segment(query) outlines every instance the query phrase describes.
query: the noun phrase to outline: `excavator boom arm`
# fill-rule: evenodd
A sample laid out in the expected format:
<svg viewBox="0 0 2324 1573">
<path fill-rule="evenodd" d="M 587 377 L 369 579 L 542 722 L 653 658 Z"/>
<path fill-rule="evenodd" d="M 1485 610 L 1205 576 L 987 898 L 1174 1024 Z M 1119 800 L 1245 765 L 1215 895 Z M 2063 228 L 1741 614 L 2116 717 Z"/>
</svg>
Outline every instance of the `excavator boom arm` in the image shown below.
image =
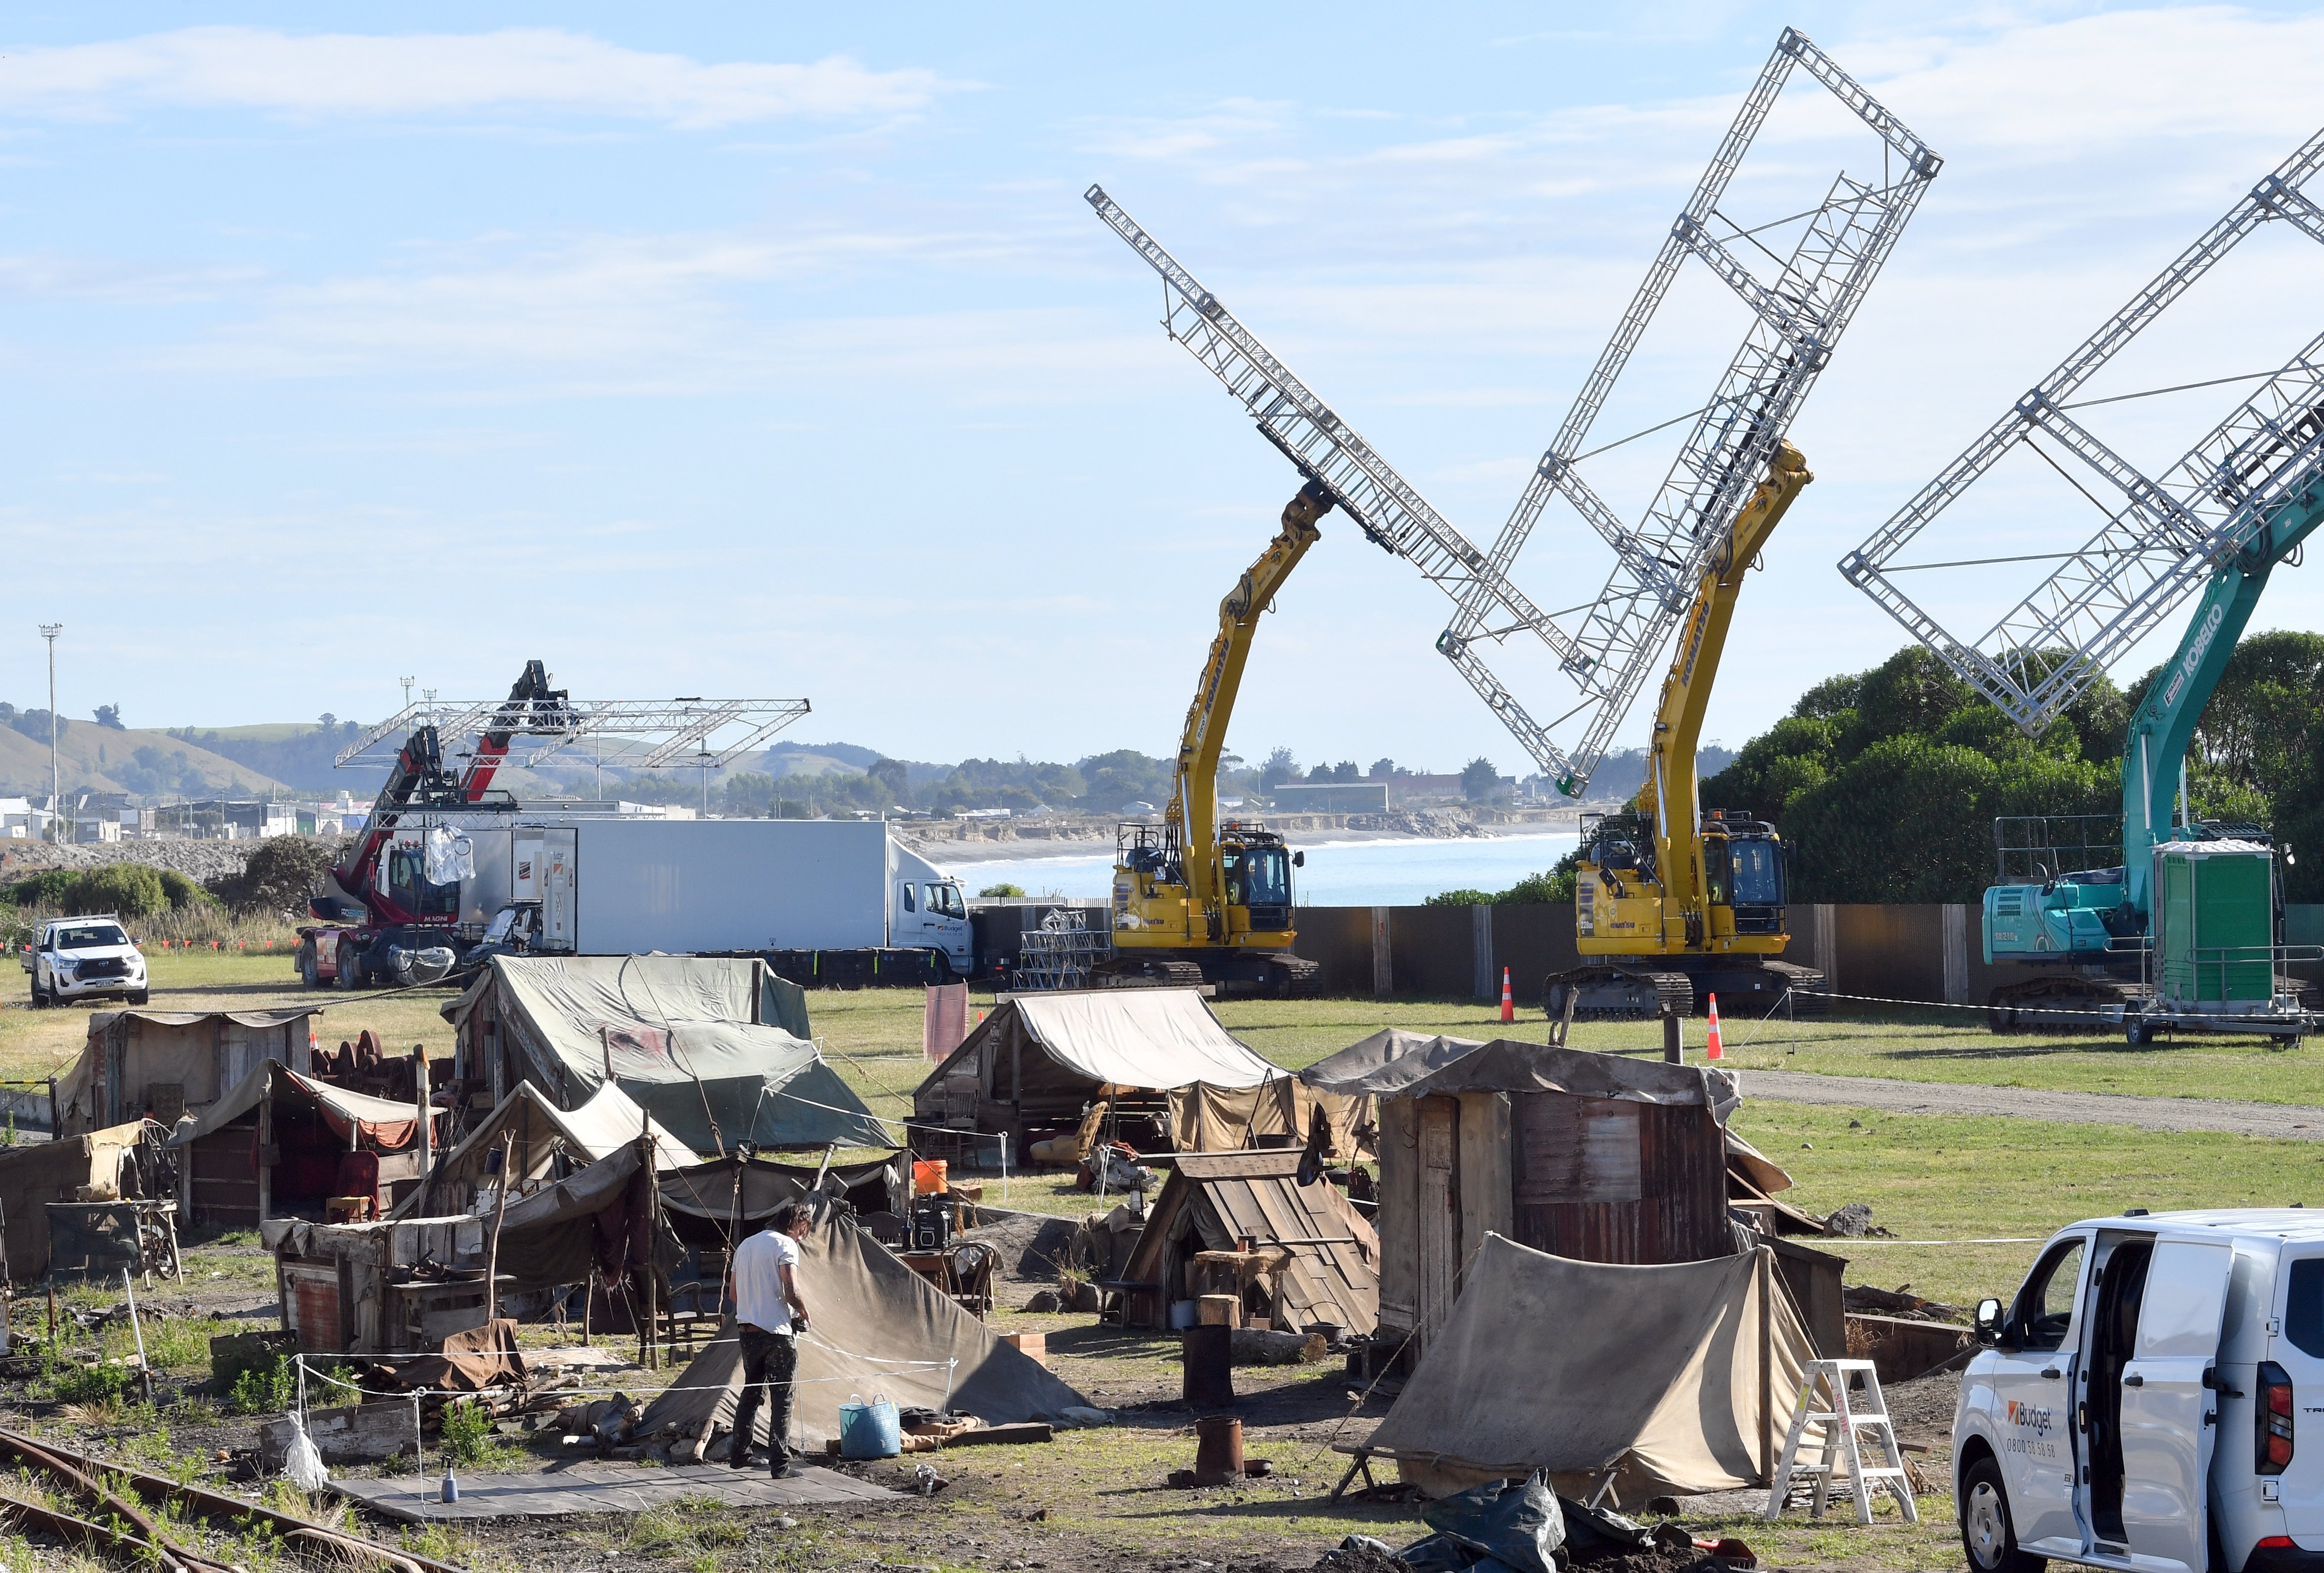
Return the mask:
<svg viewBox="0 0 2324 1573">
<path fill-rule="evenodd" d="M 1228 727 L 1259 618 L 1305 553 L 1321 537 L 1315 521 L 1333 506 L 1331 493 L 1312 480 L 1284 507 L 1281 531 L 1220 605 L 1220 624 L 1182 732 L 1168 820 L 1181 827 L 1183 859 L 1190 897 L 1204 910 L 1216 910 L 1221 899 L 1217 840 L 1216 778 Z"/>
<path fill-rule="evenodd" d="M 1702 577 L 1660 694 L 1650 752 L 1651 766 L 1639 795 L 1640 811 L 1655 817 L 1657 869 L 1666 895 L 1698 908 L 1705 899 L 1697 822 L 1696 754 L 1736 602 L 1746 573 L 1798 494 L 1814 479 L 1801 454 L 1788 443 L 1778 443 L 1766 477 L 1737 517 L 1725 544 L 1714 551 Z"/>
</svg>

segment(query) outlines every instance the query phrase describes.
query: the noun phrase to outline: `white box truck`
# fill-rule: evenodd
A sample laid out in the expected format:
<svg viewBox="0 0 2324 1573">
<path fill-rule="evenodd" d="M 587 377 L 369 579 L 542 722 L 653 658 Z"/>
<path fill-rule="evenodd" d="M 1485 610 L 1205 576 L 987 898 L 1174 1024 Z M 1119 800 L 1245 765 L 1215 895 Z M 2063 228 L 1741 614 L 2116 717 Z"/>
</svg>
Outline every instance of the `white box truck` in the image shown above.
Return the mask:
<svg viewBox="0 0 2324 1573">
<path fill-rule="evenodd" d="M 778 952 L 842 958 L 898 949 L 931 953 L 937 976 L 968 976 L 975 968 L 967 905 L 957 880 L 898 841 L 884 821 L 661 819 L 519 809 L 507 811 L 424 810 L 405 815 L 376 864 L 378 893 L 421 918 L 419 925 L 325 927 L 302 930 L 300 968 L 311 985 L 400 981 L 407 969 L 394 954 L 442 946 L 464 955 L 477 943 L 547 954 Z"/>
</svg>

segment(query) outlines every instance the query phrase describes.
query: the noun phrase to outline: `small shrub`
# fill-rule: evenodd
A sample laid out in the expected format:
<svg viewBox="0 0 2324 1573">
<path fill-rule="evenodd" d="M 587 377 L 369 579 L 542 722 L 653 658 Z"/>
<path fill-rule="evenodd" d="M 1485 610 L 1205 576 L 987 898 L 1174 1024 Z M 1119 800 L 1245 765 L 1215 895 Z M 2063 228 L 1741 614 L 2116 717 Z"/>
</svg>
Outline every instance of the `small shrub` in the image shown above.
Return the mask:
<svg viewBox="0 0 2324 1573">
<path fill-rule="evenodd" d="M 981 898 L 1006 899 L 1025 897 L 1026 893 L 1023 888 L 1012 883 L 1004 882 L 984 887 L 978 893 Z"/>
<path fill-rule="evenodd" d="M 133 1387 L 135 1377 L 128 1366 L 105 1361 L 93 1365 L 75 1364 L 60 1365 L 48 1380 L 49 1396 L 58 1402 L 103 1408 L 117 1406 Z"/>
<path fill-rule="evenodd" d="M 242 1372 L 227 1396 L 226 1410 L 233 1414 L 280 1413 L 287 1410 L 295 1399 L 297 1385 L 296 1365 L 290 1356 L 279 1356 L 271 1369 L 252 1368 Z"/>
<path fill-rule="evenodd" d="M 460 1401 L 447 1407 L 443 1413 L 439 1448 L 456 1466 L 469 1467 L 480 1463 L 491 1448 L 494 1434 L 493 1415 L 482 1407 L 468 1401 Z"/>
<path fill-rule="evenodd" d="M 89 911 L 113 911 L 126 920 L 149 918 L 170 905 L 160 871 L 147 865 L 132 863 L 116 863 L 86 870 L 74 879 L 70 895 L 72 904 Z"/>
</svg>

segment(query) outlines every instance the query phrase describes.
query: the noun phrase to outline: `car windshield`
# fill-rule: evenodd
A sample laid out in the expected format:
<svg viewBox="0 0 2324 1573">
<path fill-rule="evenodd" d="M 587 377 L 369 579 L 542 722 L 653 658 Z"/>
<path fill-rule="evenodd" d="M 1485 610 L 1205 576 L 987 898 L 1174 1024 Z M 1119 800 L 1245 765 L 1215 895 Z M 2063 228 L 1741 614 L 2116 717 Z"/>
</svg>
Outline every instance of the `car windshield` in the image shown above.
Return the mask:
<svg viewBox="0 0 2324 1573">
<path fill-rule="evenodd" d="M 1736 839 L 1729 842 L 1730 875 L 1733 903 L 1744 906 L 1776 906 L 1784 904 L 1780 857 L 1776 842 L 1758 839 Z"/>
<path fill-rule="evenodd" d="M 56 930 L 55 948 L 63 950 L 81 950 L 126 945 L 129 941 L 124 932 L 117 925 L 104 923 L 73 927 Z"/>
</svg>

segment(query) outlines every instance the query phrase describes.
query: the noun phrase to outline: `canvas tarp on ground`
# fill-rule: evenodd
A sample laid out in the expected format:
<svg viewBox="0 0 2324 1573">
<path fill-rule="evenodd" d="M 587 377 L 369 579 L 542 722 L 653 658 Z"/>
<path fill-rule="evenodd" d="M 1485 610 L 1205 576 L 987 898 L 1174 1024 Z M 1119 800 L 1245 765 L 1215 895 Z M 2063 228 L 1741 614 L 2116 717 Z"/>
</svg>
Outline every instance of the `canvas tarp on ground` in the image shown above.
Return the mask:
<svg viewBox="0 0 2324 1573">
<path fill-rule="evenodd" d="M 1664 1105 L 1707 1106 L 1722 1124 L 1741 1099 L 1735 1076 L 1725 1069 L 1679 1065 L 1508 1040 L 1480 1041 L 1444 1036 L 1433 1037 L 1392 1028 L 1382 1030 L 1305 1069 L 1299 1078 L 1311 1087 L 1344 1096 L 1419 1097 L 1482 1092 L 1557 1092 L 1577 1096 Z"/>
<path fill-rule="evenodd" d="M 311 1042 L 310 1019 L 321 1007 L 299 1006 L 274 1011 L 184 1013 L 138 1009 L 91 1013 L 84 1050 L 57 1080 L 55 1094 L 60 1133 L 75 1135 L 134 1120 L 152 1107 L 163 1124 L 172 1124 L 186 1109 L 198 1113 L 238 1085 L 263 1059 L 303 1065 Z"/>
<path fill-rule="evenodd" d="M 495 957 L 468 992 L 443 1010 L 460 1033 L 462 1075 L 484 1077 L 503 1095 L 524 1079 L 535 1082 L 561 1107 L 579 1108 L 607 1083 L 616 1085 L 695 1154 L 728 1151 L 746 1142 L 763 1149 L 894 1144 L 890 1133 L 830 1067 L 811 1041 L 760 1019 L 770 1004 L 764 964 L 754 959 L 650 956 L 582 958 Z M 495 1050 L 483 1067 L 470 1019 L 487 1011 Z"/>
<path fill-rule="evenodd" d="M 899 1405 L 971 1412 L 993 1424 L 1060 1420 L 1065 1409 L 1089 1402 L 1033 1359 L 1001 1341 L 991 1330 L 862 1232 L 825 1209 L 803 1246 L 796 1278 L 812 1320 L 799 1345 L 794 1442 L 813 1450 L 837 1433 L 839 1406 L 855 1396 L 886 1395 Z M 741 1352 L 730 1317 L 718 1334 L 646 1411 L 636 1429 L 646 1435 L 671 1426 L 680 1436 L 697 1436 L 706 1420 L 729 1431 L 741 1382 Z M 761 1405 L 758 1440 L 764 1441 L 769 1406 Z"/>
<path fill-rule="evenodd" d="M 1450 1317 L 1367 1447 L 1392 1457 L 1427 1490 L 1457 1489 L 1488 1478 L 1549 1469 L 1566 1495 L 1584 1496 L 1601 1471 L 1617 1467 L 1617 1500 L 1631 1507 L 1657 1494 L 1688 1494 L 1764 1485 L 1788 1429 L 1812 1343 L 1782 1290 L 1767 1247 L 1731 1257 L 1665 1265 L 1613 1265 L 1570 1261 L 1487 1235 Z"/>
<path fill-rule="evenodd" d="M 392 1217 L 423 1217 L 470 1210 L 480 1192 L 491 1189 L 487 1164 L 504 1142 L 511 1143 L 507 1167 L 520 1187 L 576 1170 L 636 1143 L 649 1128 L 657 1143 L 657 1169 L 692 1166 L 696 1156 L 641 1110 L 616 1085 L 604 1086 L 583 1108 L 558 1110 L 534 1085 L 522 1082 L 437 1163 L 424 1188 L 416 1188 L 399 1202 Z"/>
<path fill-rule="evenodd" d="M 103 1130 L 0 1150 L 0 1216 L 5 1216 L 5 1244 L 8 1273 L 17 1281 L 36 1280 L 49 1269 L 51 1249 L 47 1204 L 78 1199 L 80 1188 L 92 1187 L 119 1195 L 124 1161 L 140 1140 L 145 1122 L 137 1120 Z"/>
</svg>

